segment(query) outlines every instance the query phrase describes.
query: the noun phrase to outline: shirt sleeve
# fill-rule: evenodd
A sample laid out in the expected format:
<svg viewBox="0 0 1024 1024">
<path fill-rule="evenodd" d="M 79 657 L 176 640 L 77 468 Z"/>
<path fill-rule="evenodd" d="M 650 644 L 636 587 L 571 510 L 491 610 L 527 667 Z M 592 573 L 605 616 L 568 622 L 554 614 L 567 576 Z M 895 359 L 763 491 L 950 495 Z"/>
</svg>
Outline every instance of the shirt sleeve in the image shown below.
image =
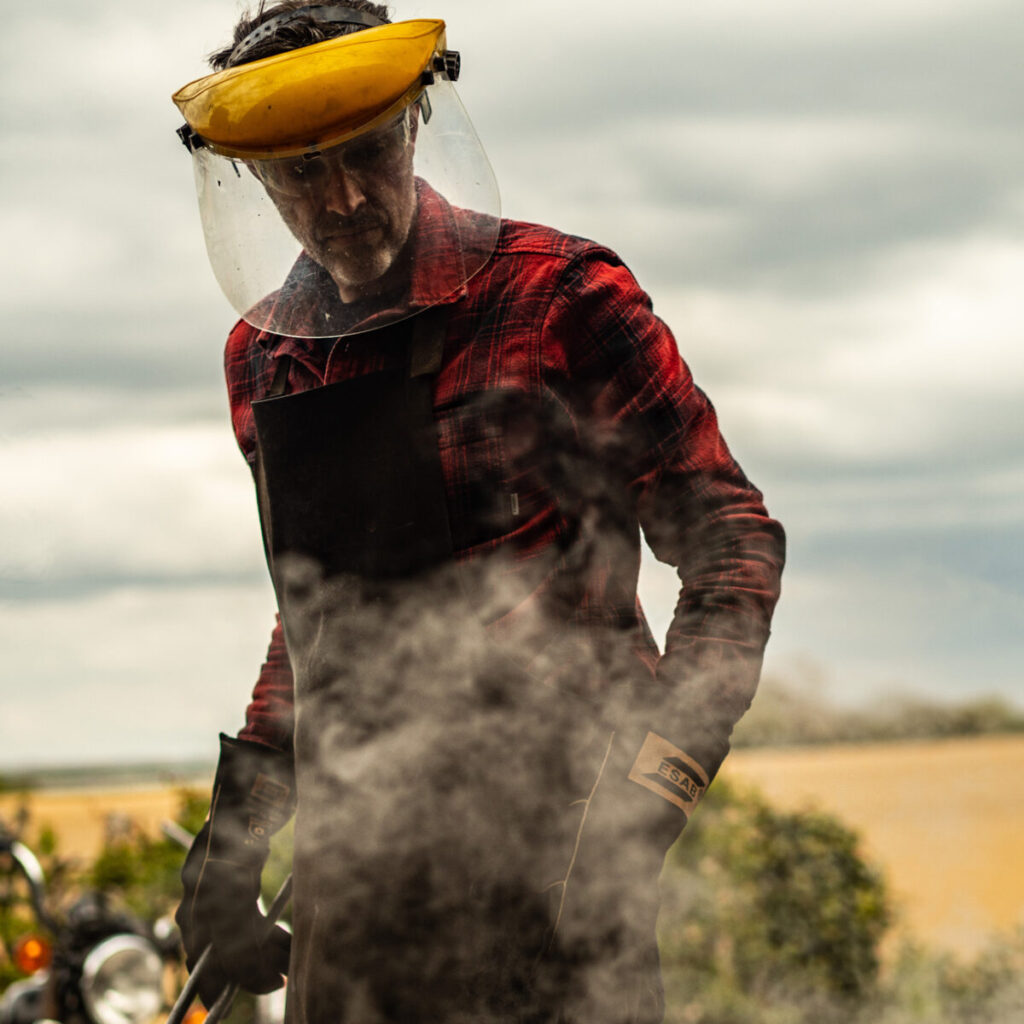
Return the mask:
<svg viewBox="0 0 1024 1024">
<path fill-rule="evenodd" d="M 229 335 L 225 346 L 224 367 L 232 426 L 237 443 L 250 468 L 254 466 L 256 448 L 254 420 L 251 406 L 254 400 L 264 396 L 267 388 L 268 360 L 264 359 L 257 347 L 256 339 L 259 332 L 243 320 L 239 320 Z"/>
<path fill-rule="evenodd" d="M 280 618 L 277 616 L 265 661 L 262 666 L 254 688 L 251 701 L 246 710 L 246 721 L 237 738 L 259 742 L 286 752 L 291 752 L 293 744 L 294 710 L 294 688 L 292 670 L 284 639 Z"/>
<path fill-rule="evenodd" d="M 748 480 L 724 442 L 712 403 L 694 383 L 668 327 L 653 314 L 651 302 L 619 259 L 604 249 L 585 253 L 571 264 L 549 312 L 549 326 L 565 345 L 566 370 L 585 409 L 603 461 L 625 486 L 633 522 L 638 520 L 655 557 L 675 567 L 682 585 L 653 687 L 638 700 L 637 722 L 664 736 L 695 758 L 712 778 L 727 753 L 730 731 L 749 705 L 756 689 L 773 609 L 778 598 L 785 546 L 783 529 L 767 513 L 760 493 Z"/>
<path fill-rule="evenodd" d="M 294 715 L 294 680 L 279 615 L 273 628 L 266 658 L 260 670 L 246 713 L 246 723 L 237 736 L 287 751 L 292 750 Z M 228 337 L 225 354 L 225 371 L 232 422 L 237 443 L 251 470 L 255 473 L 255 437 L 251 405 L 258 389 L 264 386 L 265 369 L 252 358 L 255 330 L 244 321 L 239 321 Z"/>
</svg>

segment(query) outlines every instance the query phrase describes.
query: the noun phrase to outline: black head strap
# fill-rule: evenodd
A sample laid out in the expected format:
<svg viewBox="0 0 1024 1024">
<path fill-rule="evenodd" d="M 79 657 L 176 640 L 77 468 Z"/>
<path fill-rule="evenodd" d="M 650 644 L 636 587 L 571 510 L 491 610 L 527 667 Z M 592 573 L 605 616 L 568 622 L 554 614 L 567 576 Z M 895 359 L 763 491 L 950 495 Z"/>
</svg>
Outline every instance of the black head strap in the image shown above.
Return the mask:
<svg viewBox="0 0 1024 1024">
<path fill-rule="evenodd" d="M 280 28 L 294 21 L 303 20 L 329 24 L 349 25 L 354 30 L 376 27 L 389 23 L 373 14 L 338 5 L 317 6 L 303 7 L 283 12 L 265 21 L 241 40 L 232 51 L 227 62 L 227 66 L 234 66 L 243 62 L 243 58 L 260 43 L 270 37 Z"/>
</svg>

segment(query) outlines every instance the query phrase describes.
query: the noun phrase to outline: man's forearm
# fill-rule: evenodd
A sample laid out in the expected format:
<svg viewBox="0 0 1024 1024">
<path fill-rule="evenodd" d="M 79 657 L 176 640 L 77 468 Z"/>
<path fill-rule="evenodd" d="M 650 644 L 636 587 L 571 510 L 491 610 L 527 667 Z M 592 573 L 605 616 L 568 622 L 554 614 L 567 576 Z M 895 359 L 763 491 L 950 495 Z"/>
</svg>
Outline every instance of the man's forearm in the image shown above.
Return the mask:
<svg viewBox="0 0 1024 1024">
<path fill-rule="evenodd" d="M 294 680 L 279 615 L 271 636 L 266 659 L 262 667 L 253 691 L 252 699 L 246 711 L 246 724 L 239 734 L 239 738 L 253 741 L 287 752 L 292 751 L 294 720 Z"/>
</svg>

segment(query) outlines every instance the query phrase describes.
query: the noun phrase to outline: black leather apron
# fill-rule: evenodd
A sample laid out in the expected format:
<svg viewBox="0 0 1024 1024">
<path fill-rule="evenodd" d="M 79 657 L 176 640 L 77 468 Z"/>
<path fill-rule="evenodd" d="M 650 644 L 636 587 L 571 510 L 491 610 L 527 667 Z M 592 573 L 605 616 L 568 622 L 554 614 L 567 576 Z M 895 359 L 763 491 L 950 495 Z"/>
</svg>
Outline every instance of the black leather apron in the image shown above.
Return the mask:
<svg viewBox="0 0 1024 1024">
<path fill-rule="evenodd" d="M 440 365 L 444 320 L 436 309 L 406 324 L 408 358 L 400 367 L 312 390 L 253 403 L 258 439 L 257 483 L 264 536 L 295 679 L 295 745 L 298 797 L 294 862 L 293 947 L 287 1008 L 288 1024 L 436 1024 L 554 1021 L 578 979 L 577 963 L 548 955 L 559 891 L 544 888 L 563 876 L 579 822 L 566 811 L 592 785 L 592 757 L 580 759 L 565 740 L 579 725 L 578 709 L 516 668 L 515 652 L 497 652 L 485 637 L 454 560 L 432 402 L 433 375 Z"/>
</svg>

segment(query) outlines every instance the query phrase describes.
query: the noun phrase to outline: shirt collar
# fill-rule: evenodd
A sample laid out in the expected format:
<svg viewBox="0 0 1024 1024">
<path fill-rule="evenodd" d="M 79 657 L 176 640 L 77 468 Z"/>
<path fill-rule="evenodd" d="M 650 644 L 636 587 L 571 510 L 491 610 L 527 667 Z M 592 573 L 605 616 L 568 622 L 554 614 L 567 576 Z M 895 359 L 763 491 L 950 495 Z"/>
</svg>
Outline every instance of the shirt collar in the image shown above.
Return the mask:
<svg viewBox="0 0 1024 1024">
<path fill-rule="evenodd" d="M 417 209 L 408 244 L 411 268 L 411 278 L 407 298 L 370 312 L 353 323 L 350 318 L 355 309 L 334 299 L 336 291 L 325 270 L 302 252 L 281 289 L 264 301 L 272 307 L 271 321 L 283 311 L 300 322 L 318 325 L 318 333 L 329 327 L 331 320 L 348 319 L 350 327 L 338 334 L 364 332 L 407 317 L 432 306 L 456 302 L 466 294 L 465 268 L 463 244 L 455 209 L 422 179 L 416 179 Z M 255 340 L 275 356 L 287 354 L 300 358 L 325 338 L 285 336 L 262 329 Z"/>
</svg>

